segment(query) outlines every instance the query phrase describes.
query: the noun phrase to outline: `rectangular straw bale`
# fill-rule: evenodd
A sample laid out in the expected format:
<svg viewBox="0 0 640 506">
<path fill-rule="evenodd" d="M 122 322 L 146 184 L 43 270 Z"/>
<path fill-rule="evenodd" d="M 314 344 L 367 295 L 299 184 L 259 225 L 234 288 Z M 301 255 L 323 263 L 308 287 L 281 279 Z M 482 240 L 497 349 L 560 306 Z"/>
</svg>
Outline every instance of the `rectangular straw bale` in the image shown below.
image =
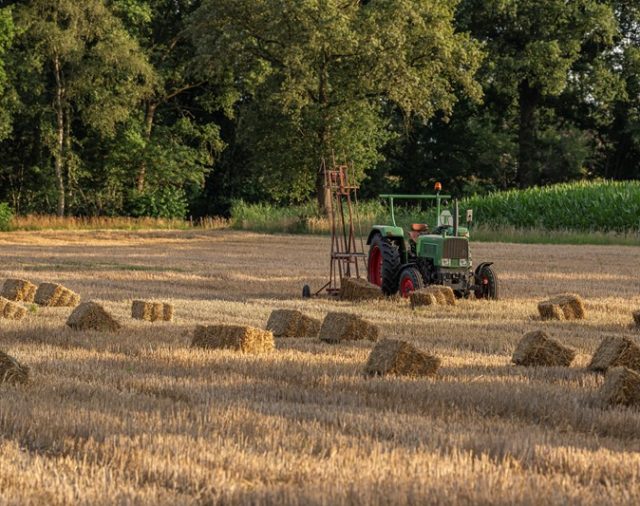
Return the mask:
<svg viewBox="0 0 640 506">
<path fill-rule="evenodd" d="M 397 340 L 391 340 L 385 339 L 378 343 L 370 353 L 365 369 L 366 374 L 373 376 L 380 375 L 432 376 L 436 374 L 441 362 L 439 358 L 419 350 L 408 342 Z"/>
<path fill-rule="evenodd" d="M 319 332 L 321 324 L 319 320 L 306 316 L 301 312 L 296 310 L 281 309 L 272 311 L 267 324 L 266 329 L 272 332 L 275 337 L 316 337 Z"/>
<path fill-rule="evenodd" d="M 540 315 L 543 319 L 571 320 L 584 319 L 585 315 L 584 303 L 581 297 L 576 294 L 561 294 L 539 303 L 538 308 Z"/>
<path fill-rule="evenodd" d="M 67 325 L 75 330 L 115 331 L 121 328 L 120 324 L 101 304 L 91 301 L 81 304 L 76 307 L 67 320 Z"/>
<path fill-rule="evenodd" d="M 261 353 L 270 352 L 275 349 L 275 343 L 273 335 L 271 332 L 248 326 L 230 325 L 213 325 L 209 326 L 199 325 L 195 329 L 191 347 L 196 347 L 208 349 L 229 349 L 246 353 Z"/>
<path fill-rule="evenodd" d="M 320 339 L 325 342 L 336 343 L 341 341 L 366 339 L 372 341 L 378 340 L 379 331 L 378 327 L 371 323 L 353 314 L 347 313 L 331 312 L 325 317 L 320 330 Z"/>
<path fill-rule="evenodd" d="M 0 297 L 0 318 L 11 320 L 19 320 L 23 319 L 27 312 L 26 308 L 21 305 L 7 299 L 3 297 Z"/>
<path fill-rule="evenodd" d="M 587 368 L 593 371 L 603 372 L 611 368 L 621 366 L 640 371 L 640 346 L 638 342 L 627 337 L 621 337 L 609 336 L 604 338 L 594 354 Z"/>
<path fill-rule="evenodd" d="M 551 338 L 544 332 L 539 330 L 525 334 L 518 344 L 512 358 L 512 362 L 517 365 L 530 366 L 569 366 L 575 357 L 576 353 L 573 349 L 560 344 L 557 340 Z"/>
<path fill-rule="evenodd" d="M 151 322 L 160 321 L 172 321 L 173 317 L 173 306 L 167 303 L 138 300 L 134 300 L 132 303 L 132 318 Z"/>
<path fill-rule="evenodd" d="M 640 406 L 640 374 L 625 367 L 616 367 L 609 370 L 606 374 L 605 381 L 600 392 L 601 397 L 604 402 L 611 405 Z"/>
<path fill-rule="evenodd" d="M 377 285 L 373 284 L 362 278 L 342 278 L 339 296 L 340 300 L 350 300 L 354 301 L 363 300 L 375 300 L 380 299 L 384 296 L 381 290 Z"/>
<path fill-rule="evenodd" d="M 452 289 L 449 287 L 438 285 L 431 285 L 427 287 L 413 292 L 410 296 L 411 307 L 437 305 L 455 305 L 456 301 L 455 295 Z"/>
<path fill-rule="evenodd" d="M 39 285 L 34 298 L 35 303 L 43 306 L 52 307 L 76 307 L 80 301 L 80 296 L 62 285 L 54 283 L 43 283 Z"/>
<path fill-rule="evenodd" d="M 635 325 L 635 326 L 640 328 L 640 310 L 638 311 L 633 312 L 633 317 Z"/>
<path fill-rule="evenodd" d="M 28 381 L 30 372 L 28 367 L 20 364 L 16 359 L 1 351 L 0 352 L 0 383 L 9 383 L 14 384 L 18 383 L 23 384 Z"/>
<path fill-rule="evenodd" d="M 27 280 L 21 279 L 7 279 L 3 285 L 2 291 L 0 295 L 6 299 L 12 301 L 21 301 L 30 303 L 34 301 L 34 297 L 37 289 L 36 285 Z"/>
</svg>

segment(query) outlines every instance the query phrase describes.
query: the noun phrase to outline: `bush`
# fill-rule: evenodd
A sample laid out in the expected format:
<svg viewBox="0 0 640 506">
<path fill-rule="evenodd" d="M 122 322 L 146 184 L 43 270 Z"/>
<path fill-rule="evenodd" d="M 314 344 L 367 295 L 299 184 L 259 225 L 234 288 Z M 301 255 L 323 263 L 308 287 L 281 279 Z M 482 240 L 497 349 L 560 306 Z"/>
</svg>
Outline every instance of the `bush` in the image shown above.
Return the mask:
<svg viewBox="0 0 640 506">
<path fill-rule="evenodd" d="M 146 217 L 176 219 L 183 219 L 187 216 L 188 206 L 185 192 L 182 188 L 165 187 L 141 192 L 135 191 L 130 194 L 128 204 L 128 213 L 134 217 Z"/>
<path fill-rule="evenodd" d="M 10 207 L 5 203 L 0 203 L 0 231 L 6 231 L 10 229 L 11 221 L 13 217 L 13 213 Z"/>
</svg>

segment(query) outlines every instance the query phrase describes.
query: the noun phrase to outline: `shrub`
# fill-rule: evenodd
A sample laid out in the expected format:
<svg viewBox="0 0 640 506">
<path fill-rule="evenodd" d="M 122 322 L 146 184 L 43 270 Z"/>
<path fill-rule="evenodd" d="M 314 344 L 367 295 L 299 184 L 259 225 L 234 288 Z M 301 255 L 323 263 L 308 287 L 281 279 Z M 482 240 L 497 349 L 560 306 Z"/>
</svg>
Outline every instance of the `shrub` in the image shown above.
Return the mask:
<svg viewBox="0 0 640 506">
<path fill-rule="evenodd" d="M 128 210 L 129 214 L 134 217 L 147 217 L 172 219 L 176 218 L 180 219 L 184 219 L 187 214 L 188 209 L 188 205 L 185 192 L 182 188 L 166 187 L 141 192 L 135 191 L 129 195 Z"/>
<path fill-rule="evenodd" d="M 0 203 L 0 231 L 5 231 L 9 230 L 13 216 L 13 213 L 10 207 L 5 203 Z"/>
</svg>

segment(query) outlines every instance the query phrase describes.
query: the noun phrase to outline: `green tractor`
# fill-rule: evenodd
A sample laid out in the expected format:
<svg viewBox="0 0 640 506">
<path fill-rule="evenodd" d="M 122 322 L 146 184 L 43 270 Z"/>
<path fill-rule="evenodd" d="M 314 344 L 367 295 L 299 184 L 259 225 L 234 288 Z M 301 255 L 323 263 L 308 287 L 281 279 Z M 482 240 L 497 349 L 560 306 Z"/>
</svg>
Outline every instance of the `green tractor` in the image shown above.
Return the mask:
<svg viewBox="0 0 640 506">
<path fill-rule="evenodd" d="M 472 292 L 477 298 L 498 299 L 498 281 L 492 262 L 480 263 L 474 271 L 469 246 L 469 228 L 459 226 L 459 212 L 457 200 L 455 203 L 453 216 L 448 209 L 442 209 L 444 203 L 452 198 L 448 195 L 440 195 L 441 185 L 436 183 L 436 195 L 380 195 L 390 201 L 391 225 L 374 225 L 368 237 L 367 243 L 370 247 L 368 257 L 368 282 L 378 285 L 386 295 L 393 295 L 399 292 L 403 297 L 407 297 L 414 291 L 430 285 L 442 285 L 451 287 L 457 297 L 468 297 Z M 435 200 L 437 213 L 437 222 L 432 231 L 426 223 L 414 224 L 406 232 L 396 224 L 394 205 L 395 200 Z M 472 210 L 467 212 L 467 225 L 472 222 Z"/>
</svg>

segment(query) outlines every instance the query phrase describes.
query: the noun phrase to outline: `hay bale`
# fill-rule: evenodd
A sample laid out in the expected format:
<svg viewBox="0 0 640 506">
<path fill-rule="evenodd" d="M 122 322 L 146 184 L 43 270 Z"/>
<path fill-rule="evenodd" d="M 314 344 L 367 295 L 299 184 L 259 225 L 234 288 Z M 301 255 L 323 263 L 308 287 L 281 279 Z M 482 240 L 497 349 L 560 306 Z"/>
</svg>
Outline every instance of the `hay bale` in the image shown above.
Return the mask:
<svg viewBox="0 0 640 506">
<path fill-rule="evenodd" d="M 34 299 L 35 303 L 43 306 L 52 307 L 76 307 L 80 301 L 80 296 L 71 290 L 61 285 L 54 283 L 43 283 L 38 286 Z"/>
<path fill-rule="evenodd" d="M 208 326 L 200 325 L 196 327 L 191 345 L 197 347 L 208 349 L 229 349 L 246 353 L 261 353 L 270 352 L 275 349 L 275 343 L 273 335 L 271 332 L 247 326 L 231 325 L 216 325 Z"/>
<path fill-rule="evenodd" d="M 575 357 L 576 351 L 561 344 L 556 340 L 549 337 L 545 332 L 539 330 L 525 334 L 518 344 L 512 358 L 512 362 L 517 365 L 530 366 L 569 366 Z"/>
<path fill-rule="evenodd" d="M 539 303 L 537 308 L 542 319 L 548 320 L 552 319 L 563 320 L 570 320 L 585 319 L 585 314 L 584 303 L 581 297 L 576 294 L 561 294 Z"/>
<path fill-rule="evenodd" d="M 21 279 L 7 279 L 4 283 L 0 296 L 10 301 L 21 301 L 30 303 L 34 301 L 34 297 L 37 289 L 36 285 L 27 280 Z"/>
<path fill-rule="evenodd" d="M 339 294 L 339 300 L 346 300 L 357 301 L 366 300 L 375 300 L 380 299 L 384 296 L 381 290 L 377 285 L 373 284 L 362 278 L 341 278 L 341 286 Z"/>
<path fill-rule="evenodd" d="M 172 321 L 173 317 L 173 307 L 171 304 L 160 302 L 154 302 L 138 300 L 134 300 L 132 304 L 132 318 L 142 320 L 153 322 L 158 321 Z"/>
<path fill-rule="evenodd" d="M 640 328 L 640 310 L 632 313 L 634 322 L 636 327 Z"/>
<path fill-rule="evenodd" d="M 441 362 L 439 358 L 419 350 L 409 343 L 404 341 L 385 339 L 377 344 L 370 354 L 365 369 L 366 374 L 373 376 L 380 375 L 432 376 L 436 374 Z"/>
<path fill-rule="evenodd" d="M 640 406 L 640 374 L 625 367 L 615 367 L 607 372 L 605 380 L 600 392 L 601 397 L 604 402 L 611 405 Z"/>
<path fill-rule="evenodd" d="M 19 320 L 23 319 L 27 312 L 26 308 L 3 297 L 0 297 L 0 318 L 12 320 Z"/>
<path fill-rule="evenodd" d="M 441 305 L 456 305 L 456 298 L 454 292 L 450 287 L 439 285 L 430 285 L 429 287 L 412 292 L 410 296 L 410 301 L 413 308 L 420 306 Z"/>
<path fill-rule="evenodd" d="M 0 352 L 0 383 L 9 383 L 14 384 L 18 383 L 23 384 L 27 382 L 29 378 L 29 368 L 18 363 L 16 359 L 1 351 Z"/>
<path fill-rule="evenodd" d="M 282 309 L 272 311 L 267 324 L 266 329 L 272 332 L 275 337 L 314 337 L 318 335 L 321 324 L 319 320 L 306 316 L 302 312 L 295 310 Z"/>
<path fill-rule="evenodd" d="M 378 340 L 379 331 L 378 327 L 371 323 L 355 315 L 348 313 L 330 312 L 325 318 L 321 327 L 319 336 L 322 341 L 333 343 L 349 340 L 361 340 L 366 339 L 372 341 Z"/>
<path fill-rule="evenodd" d="M 103 306 L 93 301 L 88 301 L 76 307 L 67 320 L 67 325 L 75 330 L 84 330 L 115 331 L 121 328 L 120 323 L 114 319 L 112 315 L 105 310 Z"/>
<path fill-rule="evenodd" d="M 588 367 L 589 370 L 600 372 L 604 372 L 611 368 L 621 366 L 640 371 L 640 346 L 636 341 L 626 337 L 616 337 L 610 336 L 604 338 L 594 354 Z"/>
</svg>

